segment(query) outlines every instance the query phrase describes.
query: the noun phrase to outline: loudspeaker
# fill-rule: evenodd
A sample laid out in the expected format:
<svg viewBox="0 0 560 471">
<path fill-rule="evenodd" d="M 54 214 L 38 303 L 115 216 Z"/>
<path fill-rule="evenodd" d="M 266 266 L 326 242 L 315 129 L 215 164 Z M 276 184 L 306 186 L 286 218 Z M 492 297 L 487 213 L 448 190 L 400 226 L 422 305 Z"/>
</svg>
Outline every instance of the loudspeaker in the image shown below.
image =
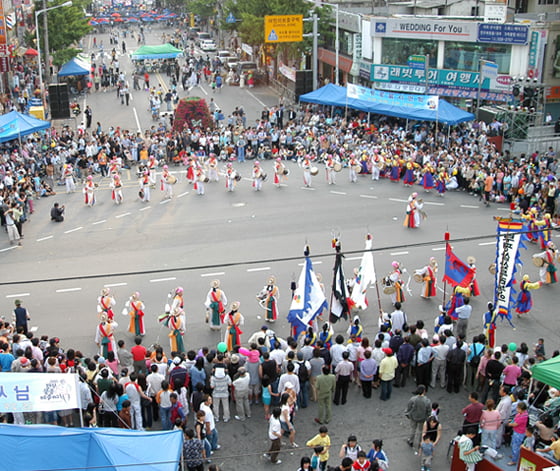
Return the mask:
<svg viewBox="0 0 560 471">
<path fill-rule="evenodd" d="M 49 93 L 50 115 L 52 120 L 61 119 L 66 119 L 70 118 L 69 95 L 68 84 L 64 83 L 60 84 L 50 84 L 48 88 L 49 89 Z"/>
<path fill-rule="evenodd" d="M 301 70 L 296 72 L 296 79 L 294 91 L 296 96 L 295 97 L 296 101 L 299 100 L 299 96 L 307 93 L 313 91 L 313 70 Z"/>
</svg>

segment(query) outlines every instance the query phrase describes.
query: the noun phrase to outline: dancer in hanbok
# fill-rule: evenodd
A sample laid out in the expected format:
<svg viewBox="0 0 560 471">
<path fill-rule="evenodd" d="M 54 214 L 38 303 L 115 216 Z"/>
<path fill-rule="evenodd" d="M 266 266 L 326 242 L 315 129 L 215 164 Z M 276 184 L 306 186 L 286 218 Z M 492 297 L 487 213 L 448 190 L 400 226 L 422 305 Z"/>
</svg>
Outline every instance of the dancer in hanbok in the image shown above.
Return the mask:
<svg viewBox="0 0 560 471">
<path fill-rule="evenodd" d="M 557 270 L 555 264 L 558 254 L 554 243 L 550 241 L 547 244 L 546 250 L 544 252 L 534 255 L 533 258 L 542 258 L 543 262 L 539 272 L 540 277 L 540 281 L 546 284 L 553 284 L 557 282 Z"/>
<path fill-rule="evenodd" d="M 113 176 L 111 183 L 112 195 L 112 199 L 115 203 L 115 204 L 119 205 L 123 202 L 122 183 L 121 179 L 119 174 L 115 173 Z"/>
<path fill-rule="evenodd" d="M 425 191 L 428 192 L 434 188 L 435 186 L 433 175 L 434 170 L 430 165 L 426 165 L 423 170 L 422 184 Z"/>
<path fill-rule="evenodd" d="M 436 276 L 438 265 L 436 259 L 433 257 L 431 257 L 428 265 L 427 265 L 421 269 L 415 271 L 415 277 L 418 275 L 421 279 L 424 285 L 421 296 L 426 299 L 433 297 L 437 295 L 436 284 Z"/>
<path fill-rule="evenodd" d="M 227 314 L 225 318 L 225 322 L 227 327 L 224 340 L 227 346 L 227 349 L 230 353 L 236 345 L 241 345 L 240 336 L 243 333 L 240 328 L 242 324 L 243 320 L 243 316 L 239 311 L 240 303 L 237 301 L 232 303 L 231 307 L 231 311 Z"/>
<path fill-rule="evenodd" d="M 85 199 L 85 204 L 90 207 L 92 207 L 95 203 L 95 195 L 96 185 L 93 181 L 93 176 L 89 175 L 86 180 L 86 182 L 84 186 L 83 191 Z"/>
<path fill-rule="evenodd" d="M 223 290 L 220 289 L 220 280 L 213 280 L 211 283 L 211 288 L 208 293 L 205 301 L 206 313 L 206 322 L 209 323 L 212 330 L 219 330 L 224 318 L 225 312 L 225 308 L 227 304 L 227 297 Z"/>
<path fill-rule="evenodd" d="M 114 318 L 113 305 L 114 307 L 116 303 L 115 298 L 111 296 L 110 288 L 103 288 L 100 295 L 97 300 L 97 311 L 99 315 L 106 314 L 109 320 L 113 320 Z"/>
<path fill-rule="evenodd" d="M 418 194 L 415 192 L 409 196 L 406 210 L 406 214 L 405 219 L 403 225 L 408 228 L 418 228 L 424 215 L 422 210 L 423 208 L 423 200 L 417 198 Z"/>
<path fill-rule="evenodd" d="M 144 336 L 146 332 L 144 324 L 144 311 L 145 307 L 143 302 L 140 299 L 140 293 L 135 291 L 131 296 L 125 305 L 125 310 L 128 310 L 128 314 L 130 318 L 129 323 L 129 332 L 137 336 Z"/>
<path fill-rule="evenodd" d="M 107 314 L 103 313 L 100 317 L 100 322 L 98 325 L 96 330 L 95 341 L 100 350 L 99 354 L 107 359 L 109 351 L 113 351 L 116 356 L 117 351 L 117 347 L 114 335 L 114 329 L 119 326 L 117 323 L 108 318 Z"/>
<path fill-rule="evenodd" d="M 520 291 L 517 298 L 515 302 L 515 310 L 519 318 L 523 314 L 528 313 L 532 309 L 533 303 L 532 296 L 530 291 L 538 289 L 543 285 L 542 281 L 535 282 L 531 282 L 528 275 L 524 275 L 520 284 Z"/>
<path fill-rule="evenodd" d="M 262 306 L 266 311 L 265 319 L 269 322 L 276 322 L 278 315 L 278 304 L 279 290 L 276 284 L 276 279 L 274 276 L 270 276 L 267 281 L 267 285 L 263 288 L 257 297 Z"/>
<path fill-rule="evenodd" d="M 167 325 L 170 331 L 169 335 L 170 343 L 170 347 L 172 354 L 181 353 L 185 352 L 184 340 L 183 339 L 185 332 L 185 317 L 184 312 L 181 308 L 177 307 L 172 310 L 171 314 L 167 320 Z"/>
</svg>

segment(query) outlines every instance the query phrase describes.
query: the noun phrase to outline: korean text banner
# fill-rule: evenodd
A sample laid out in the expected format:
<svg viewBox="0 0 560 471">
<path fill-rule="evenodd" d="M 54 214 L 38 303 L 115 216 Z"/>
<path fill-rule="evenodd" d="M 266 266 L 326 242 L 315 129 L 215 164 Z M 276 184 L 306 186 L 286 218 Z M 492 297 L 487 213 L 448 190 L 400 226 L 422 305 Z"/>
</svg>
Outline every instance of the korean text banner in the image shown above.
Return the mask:
<svg viewBox="0 0 560 471">
<path fill-rule="evenodd" d="M 63 410 L 79 408 L 78 380 L 76 374 L 47 373 L 43 374 L 31 373 L 1 373 L 0 378 L 0 412 L 4 413 L 11 412 L 30 412 Z"/>
<path fill-rule="evenodd" d="M 439 97 L 430 95 L 415 95 L 381 91 L 368 88 L 352 84 L 347 84 L 347 94 L 348 98 L 352 98 L 374 102 L 393 106 L 408 107 L 432 110 L 438 110 Z"/>
</svg>

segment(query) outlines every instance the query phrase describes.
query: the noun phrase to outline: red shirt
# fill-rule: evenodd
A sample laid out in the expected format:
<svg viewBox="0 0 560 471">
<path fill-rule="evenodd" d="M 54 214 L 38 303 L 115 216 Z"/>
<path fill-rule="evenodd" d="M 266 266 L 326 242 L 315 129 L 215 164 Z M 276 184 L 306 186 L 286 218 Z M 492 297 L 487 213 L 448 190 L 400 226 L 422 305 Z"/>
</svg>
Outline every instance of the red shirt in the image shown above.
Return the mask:
<svg viewBox="0 0 560 471">
<path fill-rule="evenodd" d="M 465 418 L 465 422 L 473 424 L 475 423 L 479 423 L 484 407 L 483 403 L 477 402 L 476 403 L 472 403 L 464 408 L 462 412 Z"/>
<path fill-rule="evenodd" d="M 145 347 L 141 345 L 137 345 L 133 347 L 132 347 L 130 351 L 133 357 L 134 362 L 135 361 L 140 361 L 145 360 L 147 351 Z"/>
</svg>

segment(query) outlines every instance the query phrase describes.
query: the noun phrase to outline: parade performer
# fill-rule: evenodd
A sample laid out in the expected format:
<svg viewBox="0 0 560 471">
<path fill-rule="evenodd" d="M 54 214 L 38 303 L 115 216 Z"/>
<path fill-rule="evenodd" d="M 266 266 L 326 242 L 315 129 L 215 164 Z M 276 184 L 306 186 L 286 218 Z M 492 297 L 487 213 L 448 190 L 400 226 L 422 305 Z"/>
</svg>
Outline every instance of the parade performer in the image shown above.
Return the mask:
<svg viewBox="0 0 560 471">
<path fill-rule="evenodd" d="M 392 159 L 391 164 L 390 176 L 389 177 L 391 181 L 395 183 L 399 181 L 400 179 L 401 168 L 401 164 L 400 160 L 396 157 Z"/>
<path fill-rule="evenodd" d="M 380 176 L 381 169 L 382 169 L 384 164 L 383 161 L 383 157 L 381 157 L 376 151 L 374 155 L 373 154 L 371 169 L 372 181 L 378 181 Z"/>
<path fill-rule="evenodd" d="M 540 246 L 542 250 L 546 250 L 546 246 L 551 239 L 551 231 L 552 225 L 551 216 L 549 213 L 545 213 L 542 219 L 534 221 L 538 231 L 538 238 Z"/>
<path fill-rule="evenodd" d="M 267 281 L 267 284 L 261 291 L 257 296 L 257 298 L 261 304 L 262 307 L 266 310 L 266 314 L 265 319 L 269 322 L 273 322 L 277 320 L 278 312 L 278 306 L 279 290 L 276 284 L 276 279 L 274 276 L 270 276 Z"/>
<path fill-rule="evenodd" d="M 113 351 L 116 356 L 117 351 L 117 347 L 114 336 L 114 329 L 119 326 L 117 323 L 108 318 L 108 317 L 105 313 L 100 316 L 100 322 L 98 325 L 96 330 L 95 341 L 100 350 L 99 354 L 107 359 L 109 351 Z"/>
<path fill-rule="evenodd" d="M 533 207 L 528 210 L 527 214 L 522 216 L 526 221 L 527 230 L 528 230 L 527 236 L 530 242 L 537 243 L 538 239 L 538 228 L 536 224 L 536 219 L 538 211 Z"/>
<path fill-rule="evenodd" d="M 281 158 L 276 158 L 276 160 L 274 166 L 274 184 L 275 184 L 277 188 L 279 188 L 282 181 L 286 179 L 286 170 Z"/>
<path fill-rule="evenodd" d="M 121 179 L 119 175 L 120 174 L 114 174 L 111 183 L 112 194 L 112 198 L 115 203 L 115 204 L 119 205 L 123 202 L 122 185 Z"/>
<path fill-rule="evenodd" d="M 332 344 L 332 337 L 334 333 L 333 329 L 331 324 L 327 322 L 323 325 L 321 330 L 319 334 L 319 339 L 323 344 L 326 348 L 330 349 Z"/>
<path fill-rule="evenodd" d="M 305 187 L 310 187 L 312 182 L 311 169 L 311 160 L 309 156 L 310 155 L 305 155 L 305 157 L 304 157 L 301 165 L 303 170 L 303 180 Z"/>
<path fill-rule="evenodd" d="M 225 176 L 226 184 L 226 188 L 228 192 L 233 192 L 235 188 L 236 182 L 236 178 L 235 178 L 237 174 L 235 170 L 234 170 L 231 162 L 229 162 L 226 166 Z"/>
<path fill-rule="evenodd" d="M 185 352 L 184 342 L 183 337 L 185 333 L 185 320 L 184 311 L 179 307 L 172 309 L 171 314 L 167 320 L 167 325 L 170 331 L 169 335 L 171 352 L 174 353 L 180 353 Z"/>
<path fill-rule="evenodd" d="M 156 169 L 158 165 L 158 161 L 156 159 L 154 155 L 150 155 L 147 166 L 149 173 L 150 180 L 150 184 L 155 188 L 156 182 Z"/>
<path fill-rule="evenodd" d="M 194 158 L 191 156 L 190 158 L 189 156 L 187 163 L 186 162 L 187 167 L 186 176 L 187 181 L 189 184 L 193 184 L 196 180 L 196 167 Z"/>
<path fill-rule="evenodd" d="M 96 187 L 94 181 L 93 183 L 93 178 L 90 174 L 86 180 L 86 182 L 84 186 L 83 192 L 85 196 L 85 204 L 90 207 L 92 207 L 95 203 L 95 191 Z"/>
<path fill-rule="evenodd" d="M 204 170 L 201 166 L 198 166 L 195 171 L 196 179 L 195 178 L 194 188 L 197 194 L 201 196 L 204 195 L 205 191 L 205 183 L 207 180 Z"/>
<path fill-rule="evenodd" d="M 150 188 L 151 184 L 150 179 L 150 172 L 147 170 L 145 170 L 139 182 L 140 184 L 139 196 L 142 202 L 150 202 Z"/>
<path fill-rule="evenodd" d="M 435 187 L 433 175 L 434 170 L 429 164 L 424 167 L 423 171 L 422 184 L 425 191 L 428 192 Z"/>
<path fill-rule="evenodd" d="M 469 291 L 469 296 L 471 296 L 475 297 L 480 295 L 480 291 L 478 282 L 476 278 L 476 258 L 472 256 L 468 256 L 470 257 L 467 257 L 467 262 L 468 266 L 472 269 L 474 274 L 473 275 L 472 281 L 469 286 L 470 292 Z"/>
<path fill-rule="evenodd" d="M 361 165 L 357 159 L 356 159 L 354 154 L 353 153 L 350 155 L 350 159 L 348 163 L 349 173 L 349 180 L 352 184 L 357 182 L 357 173 L 360 171 L 356 169 L 361 169 Z"/>
<path fill-rule="evenodd" d="M 494 306 L 492 302 L 488 302 L 487 306 L 488 310 L 483 317 L 483 326 L 489 347 L 494 348 L 495 344 L 495 338 L 496 326 L 494 312 Z"/>
<path fill-rule="evenodd" d="M 414 164 L 411 160 L 406 163 L 406 168 L 404 176 L 403 181 L 405 187 L 412 187 L 415 182 L 414 168 Z"/>
<path fill-rule="evenodd" d="M 318 339 L 317 335 L 313 326 L 309 326 L 306 331 L 304 339 L 304 344 L 307 344 L 307 341 L 309 341 L 309 346 L 314 347 L 316 346 L 316 342 Z"/>
<path fill-rule="evenodd" d="M 218 161 L 215 154 L 211 153 L 209 156 L 208 163 L 207 161 L 208 167 L 208 172 L 207 176 L 208 176 L 210 182 L 218 182 L 219 180 L 218 169 Z"/>
<path fill-rule="evenodd" d="M 436 189 L 440 197 L 443 197 L 445 193 L 447 188 L 446 187 L 448 179 L 449 178 L 447 172 L 442 168 L 439 172 L 437 176 L 436 183 Z"/>
<path fill-rule="evenodd" d="M 515 305 L 515 309 L 519 318 L 521 314 L 527 313 L 531 310 L 533 305 L 532 296 L 529 290 L 534 290 L 538 289 L 543 285 L 542 281 L 535 282 L 531 282 L 528 275 L 524 275 L 520 284 L 520 291 L 516 300 Z"/>
<path fill-rule="evenodd" d="M 389 279 L 395 291 L 391 296 L 391 300 L 394 305 L 397 302 L 401 303 L 401 304 L 405 302 L 405 299 L 403 286 L 404 284 L 402 278 L 403 271 L 401 269 L 399 262 L 393 260 L 392 264 L 393 270 L 389 275 Z"/>
<path fill-rule="evenodd" d="M 357 342 L 361 342 L 362 337 L 363 333 L 363 327 L 361 324 L 360 319 L 358 315 L 355 315 L 353 320 L 354 321 L 350 323 L 349 329 L 348 327 L 347 333 L 349 337 L 355 336 L 355 338 Z"/>
<path fill-rule="evenodd" d="M 437 295 L 436 284 L 436 276 L 438 265 L 436 259 L 432 256 L 429 261 L 429 264 L 421 269 L 415 271 L 415 275 L 419 275 L 421 277 L 421 281 L 424 283 L 424 287 L 421 296 L 426 299 L 433 297 Z"/>
<path fill-rule="evenodd" d="M 135 291 L 131 296 L 125 305 L 125 309 L 128 309 L 128 314 L 130 318 L 128 331 L 133 334 L 137 336 L 144 336 L 146 332 L 145 333 L 144 318 L 144 311 L 145 307 L 143 302 L 140 299 L 140 293 Z"/>
<path fill-rule="evenodd" d="M 260 165 L 260 161 L 255 161 L 254 166 L 253 164 L 252 177 L 253 181 L 252 185 L 255 191 L 261 191 L 262 187 L 262 186 L 264 174 Z"/>
<path fill-rule="evenodd" d="M 64 164 L 63 169 L 63 177 L 65 182 L 66 188 L 66 193 L 72 193 L 74 192 L 76 188 L 75 184 L 74 177 L 73 167 L 69 164 Z"/>
<path fill-rule="evenodd" d="M 543 263 L 539 272 L 540 277 L 540 281 L 546 284 L 553 284 L 557 282 L 557 277 L 556 270 L 555 261 L 557 257 L 557 251 L 555 246 L 553 242 L 548 242 L 546 249 L 544 252 L 534 255 L 533 258 L 543 258 Z"/>
<path fill-rule="evenodd" d="M 418 194 L 415 192 L 409 196 L 406 211 L 406 216 L 403 225 L 408 228 L 416 228 L 420 226 L 420 223 L 423 216 L 422 207 L 423 209 L 423 201 L 417 198 Z"/>
<path fill-rule="evenodd" d="M 119 174 L 120 172 L 120 167 L 119 160 L 115 157 L 114 157 L 110 160 L 109 165 L 109 173 L 110 175 Z"/>
<path fill-rule="evenodd" d="M 224 292 L 220 288 L 220 280 L 213 280 L 211 283 L 211 288 L 208 293 L 204 304 L 207 310 L 206 313 L 206 323 L 210 322 L 210 328 L 213 330 L 219 330 L 222 322 L 223 322 L 225 313 L 225 307 L 227 304 L 227 298 Z"/>
<path fill-rule="evenodd" d="M 162 174 L 160 180 L 160 188 L 164 193 L 164 199 L 171 199 L 173 195 L 173 191 L 171 175 L 167 165 L 164 165 Z"/>
<path fill-rule="evenodd" d="M 114 318 L 114 313 L 112 309 L 116 302 L 114 298 L 110 294 L 110 288 L 103 288 L 100 295 L 97 300 L 98 305 L 97 306 L 97 312 L 101 315 L 106 314 L 108 319 L 112 321 Z"/>
<path fill-rule="evenodd" d="M 170 304 L 169 308 L 165 310 L 171 313 L 174 311 L 178 308 L 182 310 L 184 307 L 184 291 L 183 287 L 178 286 L 173 292 L 171 306 Z"/>
<path fill-rule="evenodd" d="M 445 307 L 446 312 L 452 319 L 457 320 L 459 315 L 455 312 L 457 308 L 463 306 L 465 297 L 470 297 L 471 291 L 471 287 L 467 287 L 455 286 L 453 295 L 451 299 Z"/>
<path fill-rule="evenodd" d="M 231 310 L 227 315 L 225 320 L 227 327 L 224 341 L 227 346 L 227 350 L 231 352 L 236 345 L 241 345 L 240 339 L 240 335 L 243 333 L 240 329 L 240 325 L 242 324 L 243 317 L 239 310 L 240 303 L 237 301 L 232 303 Z"/>
<path fill-rule="evenodd" d="M 336 183 L 336 178 L 335 163 L 338 163 L 337 162 L 331 154 L 329 154 L 325 163 L 325 168 L 326 172 L 327 182 L 330 185 L 335 185 Z"/>
</svg>

